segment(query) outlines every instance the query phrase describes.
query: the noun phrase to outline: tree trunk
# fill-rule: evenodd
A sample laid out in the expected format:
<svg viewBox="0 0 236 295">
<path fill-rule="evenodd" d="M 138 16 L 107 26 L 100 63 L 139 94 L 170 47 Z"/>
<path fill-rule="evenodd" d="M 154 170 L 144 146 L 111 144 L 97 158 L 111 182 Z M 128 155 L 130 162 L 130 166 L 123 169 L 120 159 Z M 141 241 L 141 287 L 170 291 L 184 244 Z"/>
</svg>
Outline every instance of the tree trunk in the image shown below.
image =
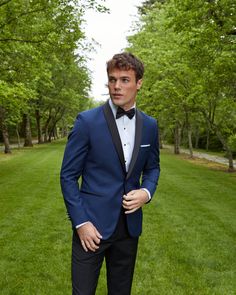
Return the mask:
<svg viewBox="0 0 236 295">
<path fill-rule="evenodd" d="M 228 144 L 227 143 L 227 142 L 219 130 L 218 131 L 215 125 L 216 134 L 218 138 L 221 142 L 223 146 L 226 151 L 227 155 L 227 157 L 229 161 L 228 171 L 230 172 L 234 172 L 235 170 L 233 160 L 233 156 L 232 151 Z"/>
<path fill-rule="evenodd" d="M 31 128 L 30 123 L 30 119 L 28 114 L 24 114 L 23 117 L 24 128 L 24 132 L 25 138 L 24 147 L 32 147 L 33 145 L 32 141 Z"/>
<path fill-rule="evenodd" d="M 210 136 L 210 129 L 208 126 L 207 131 L 206 137 L 207 135 L 206 140 L 206 147 L 205 148 L 207 152 L 209 150 Z"/>
<path fill-rule="evenodd" d="M 51 142 L 53 136 L 54 141 L 57 137 L 58 139 L 57 130 L 57 123 L 62 119 L 64 112 L 64 110 L 60 111 L 62 110 L 58 109 L 55 117 L 51 117 L 51 122 L 49 132 L 49 141 Z"/>
<path fill-rule="evenodd" d="M 37 128 L 38 142 L 39 144 L 43 143 L 42 129 L 41 126 L 41 117 L 40 112 L 37 108 L 37 110 L 35 110 L 35 115 Z"/>
<path fill-rule="evenodd" d="M 53 122 L 53 123 L 50 129 L 49 130 L 49 139 L 48 137 L 49 142 L 51 142 L 53 138 L 54 141 L 55 139 L 55 134 L 56 122 Z"/>
<path fill-rule="evenodd" d="M 199 139 L 200 135 L 199 126 L 196 128 L 195 135 L 195 145 L 194 145 L 197 150 L 199 147 Z"/>
<path fill-rule="evenodd" d="M 5 112 L 4 108 L 0 106 L 0 130 L 1 128 L 4 144 L 4 153 L 7 154 L 11 153 L 11 151 L 9 139 L 9 135 L 7 125 L 5 122 Z"/>
<path fill-rule="evenodd" d="M 4 143 L 4 153 L 7 154 L 11 153 L 9 138 L 9 135 L 7 126 L 4 123 L 2 127 L 2 132 Z"/>
<path fill-rule="evenodd" d="M 65 124 L 64 123 L 61 131 L 61 138 L 67 137 L 69 132 L 68 131 L 68 126 Z"/>
<path fill-rule="evenodd" d="M 52 140 L 52 139 L 55 140 L 57 136 L 56 123 L 54 124 L 53 125 L 50 129 L 49 134 L 49 139 L 48 139 L 50 143 Z"/>
<path fill-rule="evenodd" d="M 49 130 L 49 125 L 52 118 L 51 114 L 50 114 L 47 120 L 46 121 L 46 122 L 43 129 L 44 133 L 44 142 L 48 142 L 49 140 L 48 135 L 49 131 L 48 128 Z"/>
<path fill-rule="evenodd" d="M 192 133 L 191 128 L 192 127 L 188 126 L 188 143 L 189 147 L 190 157 L 193 158 L 193 152 L 192 137 Z"/>
<path fill-rule="evenodd" d="M 233 155 L 231 150 L 229 151 L 227 151 L 227 155 L 229 162 L 228 171 L 230 172 L 234 172 L 235 171 L 233 159 Z"/>
<path fill-rule="evenodd" d="M 208 124 L 208 131 L 210 134 L 210 127 L 212 131 L 213 130 L 222 144 L 227 153 L 228 158 L 229 162 L 228 171 L 230 172 L 234 172 L 235 170 L 234 166 L 233 159 L 232 151 L 227 142 L 227 141 L 222 134 L 217 125 L 213 123 L 214 122 L 209 120 L 209 119 L 206 115 L 205 111 L 203 111 L 203 115 L 204 115 Z"/>
<path fill-rule="evenodd" d="M 22 147 L 21 146 L 20 137 L 18 127 L 18 123 L 16 126 L 16 132 L 17 138 L 18 148 Z"/>
<path fill-rule="evenodd" d="M 185 117 L 187 129 L 188 137 L 188 145 L 191 159 L 192 157 L 193 159 L 193 151 L 192 138 L 192 134 L 191 125 L 189 119 L 189 113 L 186 107 L 185 112 Z"/>
<path fill-rule="evenodd" d="M 174 133 L 174 153 L 176 154 L 180 154 L 180 131 L 179 124 L 180 123 L 176 122 Z"/>
<path fill-rule="evenodd" d="M 51 142 L 52 140 L 52 135 L 53 135 L 51 130 L 48 134 L 48 142 Z"/>
<path fill-rule="evenodd" d="M 63 124 L 60 130 L 60 137 L 62 138 L 67 137 L 69 132 L 68 131 L 68 127 L 63 121 Z"/>
<path fill-rule="evenodd" d="M 55 135 L 55 139 L 59 139 L 60 138 L 59 135 L 57 125 L 54 130 Z"/>
<path fill-rule="evenodd" d="M 163 146 L 162 135 L 160 131 L 160 129 L 158 133 L 158 137 L 159 145 L 160 149 L 163 149 Z"/>
</svg>

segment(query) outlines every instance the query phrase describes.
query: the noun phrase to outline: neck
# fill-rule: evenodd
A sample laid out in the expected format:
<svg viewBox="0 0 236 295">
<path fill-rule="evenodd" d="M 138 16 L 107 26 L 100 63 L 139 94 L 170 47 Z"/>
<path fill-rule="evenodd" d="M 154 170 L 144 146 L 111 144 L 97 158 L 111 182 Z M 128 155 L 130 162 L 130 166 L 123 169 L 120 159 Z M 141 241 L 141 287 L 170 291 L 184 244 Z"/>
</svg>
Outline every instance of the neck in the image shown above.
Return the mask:
<svg viewBox="0 0 236 295">
<path fill-rule="evenodd" d="M 111 98 L 110 101 L 113 105 L 116 109 L 117 108 L 120 107 L 126 111 L 127 111 L 132 108 L 135 108 L 136 106 L 136 102 L 131 103 L 133 104 L 121 105 L 116 105 L 112 100 Z"/>
</svg>

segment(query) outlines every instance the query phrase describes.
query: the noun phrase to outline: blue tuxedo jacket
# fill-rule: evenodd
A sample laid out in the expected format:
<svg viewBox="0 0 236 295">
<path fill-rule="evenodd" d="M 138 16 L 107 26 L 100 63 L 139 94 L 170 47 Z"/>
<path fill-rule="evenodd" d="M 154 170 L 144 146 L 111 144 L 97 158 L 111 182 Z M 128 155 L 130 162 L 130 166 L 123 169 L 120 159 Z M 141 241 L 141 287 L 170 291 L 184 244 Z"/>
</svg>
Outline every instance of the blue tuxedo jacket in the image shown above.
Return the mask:
<svg viewBox="0 0 236 295">
<path fill-rule="evenodd" d="M 123 151 L 121 142 L 115 120 L 111 109 L 108 102 L 106 104 L 91 110 L 83 112 L 78 115 L 74 126 L 68 138 L 61 170 L 61 185 L 67 211 L 73 227 L 87 221 L 91 221 L 101 234 L 104 240 L 109 238 L 114 231 L 118 220 L 122 205 L 122 196 L 132 190 L 142 188 L 148 189 L 152 197 L 156 188 L 159 176 L 159 157 L 158 134 L 157 124 L 154 119 L 137 110 L 136 115 L 136 127 L 134 148 L 130 164 L 128 173 L 126 172 Z M 140 235 L 142 230 L 142 210 L 141 208 L 135 212 L 127 215 L 127 224 L 130 235 L 136 237 Z M 80 177 L 82 178 L 80 186 L 77 182 Z"/>
</svg>

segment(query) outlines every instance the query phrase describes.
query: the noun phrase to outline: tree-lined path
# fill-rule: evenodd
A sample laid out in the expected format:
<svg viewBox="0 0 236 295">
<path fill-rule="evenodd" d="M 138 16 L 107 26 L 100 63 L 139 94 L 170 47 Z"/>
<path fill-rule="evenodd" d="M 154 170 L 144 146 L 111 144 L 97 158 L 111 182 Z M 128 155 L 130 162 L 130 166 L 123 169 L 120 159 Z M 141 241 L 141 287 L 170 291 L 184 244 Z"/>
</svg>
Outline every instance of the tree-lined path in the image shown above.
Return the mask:
<svg viewBox="0 0 236 295">
<path fill-rule="evenodd" d="M 192 156 L 197 158 L 204 159 L 208 160 L 209 161 L 225 165 L 228 165 L 228 160 L 227 158 L 216 154 L 204 152 L 196 150 L 194 150 Z M 190 153 L 188 149 L 180 147 L 180 153 L 188 154 L 189 155 Z M 164 147 L 169 149 L 169 150 L 173 152 L 174 151 L 174 147 L 170 145 L 164 145 Z M 233 160 L 234 166 L 236 165 L 236 160 Z"/>
<path fill-rule="evenodd" d="M 235 260 L 236 248 L 236 200 L 235 196 L 236 186 L 236 174 L 213 170 L 194 164 L 163 150 L 161 157 L 161 163 L 162 169 L 159 187 L 153 200 L 150 204 L 145 206 L 144 225 L 144 230 L 140 241 L 139 254 L 132 295 L 156 295 L 201 294 L 234 295 L 236 288 L 236 264 Z M 17 294 L 64 295 L 70 294 L 70 247 L 71 233 L 70 224 L 67 219 L 59 185 L 59 172 L 65 142 L 60 141 L 49 144 L 40 145 L 24 150 L 15 150 L 12 156 L 0 154 L 0 198 L 1 216 L 0 221 L 1 231 L 0 235 L 1 259 L 0 270 L 1 274 L 0 283 L 1 295 Z M 105 274 L 103 269 L 97 294 L 105 295 Z"/>
<path fill-rule="evenodd" d="M 90 97 L 91 78 L 87 65 L 87 54 L 92 48 L 83 30 L 84 13 L 88 9 L 106 13 L 106 1 L 90 0 L 65 0 L 45 1 L 5 0 L 0 3 L 0 206 L 0 295 L 70 295 L 70 259 L 71 225 L 67 219 L 59 184 L 59 174 L 65 142 L 61 140 L 48 143 L 68 134 L 77 113 L 99 104 Z M 235 171 L 234 156 L 236 152 L 235 45 L 235 0 L 210 1 L 144 0 L 139 10 L 139 20 L 134 25 L 133 35 L 128 37 L 128 50 L 138 56 L 145 63 L 145 79 L 136 105 L 159 121 L 160 141 L 174 145 L 176 154 L 180 151 L 180 146 L 188 147 L 190 155 L 194 155 L 194 148 L 208 151 L 227 152 L 229 171 Z M 151 204 L 145 206 L 144 229 L 140 244 L 132 295 L 236 295 L 236 174 L 207 167 L 166 150 L 161 151 L 161 174 L 159 188 Z M 105 273 L 103 268 L 97 294 L 105 295 Z M 11 156 L 11 144 L 21 140 L 28 149 L 13 149 Z M 33 148 L 32 138 L 37 138 L 38 145 Z"/>
</svg>

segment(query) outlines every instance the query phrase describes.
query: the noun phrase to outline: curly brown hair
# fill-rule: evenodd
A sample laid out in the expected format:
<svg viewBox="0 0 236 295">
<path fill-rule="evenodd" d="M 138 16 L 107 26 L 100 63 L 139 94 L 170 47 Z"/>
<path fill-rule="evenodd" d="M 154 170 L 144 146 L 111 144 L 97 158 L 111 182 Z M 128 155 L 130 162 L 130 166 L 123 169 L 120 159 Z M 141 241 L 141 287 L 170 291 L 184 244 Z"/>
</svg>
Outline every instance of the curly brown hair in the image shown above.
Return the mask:
<svg viewBox="0 0 236 295">
<path fill-rule="evenodd" d="M 142 62 L 135 56 L 133 54 L 126 52 L 122 52 L 124 53 L 116 54 L 107 62 L 107 73 L 108 73 L 114 69 L 125 70 L 130 70 L 130 69 L 134 70 L 136 78 L 136 82 L 141 79 L 142 79 L 144 72 L 144 66 Z"/>
</svg>

